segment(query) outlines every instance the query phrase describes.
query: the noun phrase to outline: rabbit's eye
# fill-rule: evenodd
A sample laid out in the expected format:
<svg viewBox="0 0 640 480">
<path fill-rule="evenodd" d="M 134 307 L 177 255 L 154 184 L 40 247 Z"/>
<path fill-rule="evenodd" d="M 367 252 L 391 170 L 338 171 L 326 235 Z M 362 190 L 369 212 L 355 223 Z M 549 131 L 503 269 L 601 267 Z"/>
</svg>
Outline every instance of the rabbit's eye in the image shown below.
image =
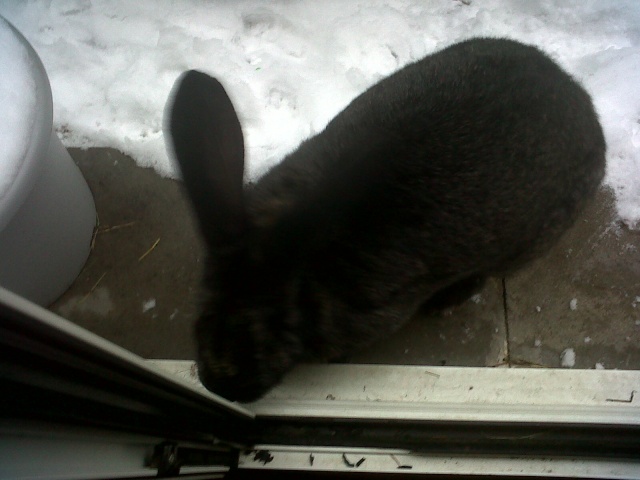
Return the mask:
<svg viewBox="0 0 640 480">
<path fill-rule="evenodd" d="M 211 373 L 217 376 L 221 376 L 228 377 L 237 375 L 238 371 L 237 367 L 230 363 L 224 362 L 222 363 L 216 363 L 208 366 Z"/>
<path fill-rule="evenodd" d="M 228 356 L 222 357 L 215 357 L 210 350 L 204 349 L 200 352 L 201 359 L 199 363 L 212 375 L 216 377 L 229 377 L 237 375 L 238 371 L 237 367 L 230 361 Z"/>
</svg>

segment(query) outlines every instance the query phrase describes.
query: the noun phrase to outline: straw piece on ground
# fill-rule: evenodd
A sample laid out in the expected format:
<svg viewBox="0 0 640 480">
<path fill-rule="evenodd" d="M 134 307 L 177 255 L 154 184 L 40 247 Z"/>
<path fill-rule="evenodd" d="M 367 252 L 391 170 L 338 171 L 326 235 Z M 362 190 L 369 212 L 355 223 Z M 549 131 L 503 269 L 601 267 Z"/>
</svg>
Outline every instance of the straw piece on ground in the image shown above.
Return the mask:
<svg viewBox="0 0 640 480">
<path fill-rule="evenodd" d="M 136 224 L 136 221 L 127 222 L 127 223 L 111 226 L 110 227 L 106 226 L 103 228 L 98 229 L 98 233 L 106 233 L 124 228 L 130 227 Z"/>
<path fill-rule="evenodd" d="M 141 261 L 154 250 L 159 243 L 160 241 L 160 236 L 154 243 L 143 255 L 139 257 L 138 261 L 140 262 Z"/>
<path fill-rule="evenodd" d="M 95 290 L 104 277 L 106 276 L 107 272 L 104 272 L 100 277 L 95 283 L 89 291 L 78 303 L 83 303 Z"/>
</svg>

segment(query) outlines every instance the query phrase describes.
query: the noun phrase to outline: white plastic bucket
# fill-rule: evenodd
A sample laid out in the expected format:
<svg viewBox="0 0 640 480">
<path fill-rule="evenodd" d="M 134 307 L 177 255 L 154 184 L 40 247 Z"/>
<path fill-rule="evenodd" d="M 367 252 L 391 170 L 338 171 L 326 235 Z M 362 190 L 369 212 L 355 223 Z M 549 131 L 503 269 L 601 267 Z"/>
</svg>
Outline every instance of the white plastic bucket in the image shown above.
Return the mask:
<svg viewBox="0 0 640 480">
<path fill-rule="evenodd" d="M 79 273 L 88 257 L 96 216 L 93 198 L 84 178 L 53 130 L 53 113 L 51 88 L 43 65 L 35 51 L 24 37 L 10 24 L 0 17 L 0 28 L 10 28 L 28 52 L 36 88 L 35 121 L 24 158 L 18 160 L 17 174 L 8 189 L 0 199 L 0 285 L 41 305 L 48 305 L 68 289 Z"/>
</svg>

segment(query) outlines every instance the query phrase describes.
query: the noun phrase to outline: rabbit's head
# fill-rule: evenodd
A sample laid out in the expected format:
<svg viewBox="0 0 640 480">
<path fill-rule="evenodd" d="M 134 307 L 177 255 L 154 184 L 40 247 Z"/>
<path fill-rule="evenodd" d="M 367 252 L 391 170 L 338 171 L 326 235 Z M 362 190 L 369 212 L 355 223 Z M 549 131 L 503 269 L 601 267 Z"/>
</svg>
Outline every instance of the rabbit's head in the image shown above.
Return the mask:
<svg viewBox="0 0 640 480">
<path fill-rule="evenodd" d="M 277 382 L 293 366 L 303 350 L 298 336 L 299 320 L 290 304 L 295 295 L 295 283 L 291 281 L 291 269 L 278 253 L 267 251 L 271 242 L 265 241 L 248 220 L 243 189 L 244 151 L 242 131 L 231 101 L 219 82 L 203 73 L 190 70 L 178 80 L 167 112 L 169 137 L 202 232 L 207 243 L 209 256 L 205 278 L 205 305 L 196 327 L 196 334 L 199 350 L 198 367 L 201 381 L 210 390 L 232 400 L 247 401 L 256 399 Z"/>
<path fill-rule="evenodd" d="M 198 370 L 201 381 L 208 389 L 231 400 L 248 401 L 257 399 L 280 380 L 284 374 L 292 368 L 301 356 L 303 349 L 299 334 L 300 322 L 297 309 L 289 299 L 295 298 L 295 284 L 280 270 L 253 258 L 249 248 L 243 247 L 239 251 L 219 257 L 216 265 L 210 265 L 210 275 L 206 282 L 208 299 L 196 326 L 196 334 L 198 345 Z"/>
</svg>

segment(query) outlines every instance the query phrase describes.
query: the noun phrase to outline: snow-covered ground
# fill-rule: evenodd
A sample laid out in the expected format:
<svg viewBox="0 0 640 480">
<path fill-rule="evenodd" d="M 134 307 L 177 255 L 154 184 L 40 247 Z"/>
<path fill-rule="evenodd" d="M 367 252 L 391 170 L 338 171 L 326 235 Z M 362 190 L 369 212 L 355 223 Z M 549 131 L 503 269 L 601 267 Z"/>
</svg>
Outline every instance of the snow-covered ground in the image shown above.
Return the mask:
<svg viewBox="0 0 640 480">
<path fill-rule="evenodd" d="M 55 126 L 67 147 L 111 146 L 131 155 L 140 165 L 153 167 L 162 175 L 175 177 L 177 173 L 166 153 L 163 138 L 163 109 L 172 85 L 182 71 L 195 67 L 218 77 L 232 96 L 245 131 L 250 179 L 262 173 L 306 137 L 318 131 L 360 91 L 405 64 L 452 43 L 473 36 L 506 36 L 540 46 L 583 83 L 594 97 L 608 141 L 608 168 L 606 182 L 616 190 L 619 216 L 631 227 L 640 228 L 640 2 L 617 0 L 359 0 L 202 1 L 196 0 L 84 0 L 32 1 L 0 0 L 0 12 L 26 36 L 43 60 L 51 81 L 55 107 Z"/>
</svg>

